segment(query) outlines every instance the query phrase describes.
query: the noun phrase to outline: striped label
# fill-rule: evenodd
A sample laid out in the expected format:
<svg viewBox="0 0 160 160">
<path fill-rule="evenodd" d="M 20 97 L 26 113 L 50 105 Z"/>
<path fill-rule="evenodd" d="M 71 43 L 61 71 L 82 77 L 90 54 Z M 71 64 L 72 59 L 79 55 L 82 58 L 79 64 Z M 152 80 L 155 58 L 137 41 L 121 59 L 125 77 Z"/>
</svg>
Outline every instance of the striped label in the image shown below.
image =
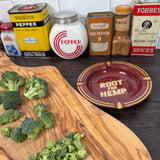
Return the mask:
<svg viewBox="0 0 160 160">
<path fill-rule="evenodd" d="M 70 31 L 62 31 L 58 33 L 56 33 L 54 38 L 53 43 L 54 48 L 57 53 L 58 54 L 62 57 L 67 58 L 74 58 L 81 54 L 83 46 L 81 40 L 82 39 L 77 39 L 77 35 L 74 32 Z"/>
<path fill-rule="evenodd" d="M 15 28 L 19 27 L 17 28 L 22 27 L 37 27 L 46 25 L 49 20 L 49 16 L 48 16 L 42 21 L 37 21 L 29 22 L 31 21 L 25 22 L 16 22 L 12 23 L 14 28 Z"/>
</svg>

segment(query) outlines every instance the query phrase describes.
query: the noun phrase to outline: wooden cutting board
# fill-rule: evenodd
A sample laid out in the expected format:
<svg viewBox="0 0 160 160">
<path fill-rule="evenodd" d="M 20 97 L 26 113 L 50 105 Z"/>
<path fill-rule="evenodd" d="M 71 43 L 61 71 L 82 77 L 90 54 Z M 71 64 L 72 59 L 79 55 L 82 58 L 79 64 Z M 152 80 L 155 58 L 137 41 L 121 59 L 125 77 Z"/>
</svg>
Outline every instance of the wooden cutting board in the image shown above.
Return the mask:
<svg viewBox="0 0 160 160">
<path fill-rule="evenodd" d="M 55 67 L 51 66 L 31 67 L 33 68 L 19 66 L 10 61 L 9 58 L 2 53 L 0 53 L 0 75 L 8 70 L 15 71 L 26 78 L 27 80 L 34 75 L 40 77 L 44 79 L 48 82 L 49 88 L 48 96 L 44 99 L 29 100 L 23 96 L 24 88 L 23 86 L 20 91 L 22 95 L 23 104 L 19 108 L 21 115 L 20 119 L 10 124 L 13 128 L 20 126 L 25 117 L 34 117 L 34 119 L 37 119 L 37 115 L 33 111 L 33 107 L 38 103 L 43 103 L 47 105 L 49 111 L 52 112 L 55 119 L 55 127 L 51 129 L 44 129 L 40 131 L 36 140 L 26 140 L 21 143 L 17 143 L 13 141 L 9 138 L 4 138 L 0 133 L 0 160 L 28 160 L 31 153 L 40 152 L 43 147 L 45 146 L 46 142 L 53 139 L 57 141 L 64 137 L 71 131 L 77 132 L 86 134 L 82 141 L 87 147 L 88 155 L 84 160 L 152 160 L 149 153 L 144 145 L 134 133 L 123 124 L 119 121 L 108 114 L 99 109 L 85 99 L 70 86 Z M 0 109 L 0 115 L 5 111 Z"/>
</svg>

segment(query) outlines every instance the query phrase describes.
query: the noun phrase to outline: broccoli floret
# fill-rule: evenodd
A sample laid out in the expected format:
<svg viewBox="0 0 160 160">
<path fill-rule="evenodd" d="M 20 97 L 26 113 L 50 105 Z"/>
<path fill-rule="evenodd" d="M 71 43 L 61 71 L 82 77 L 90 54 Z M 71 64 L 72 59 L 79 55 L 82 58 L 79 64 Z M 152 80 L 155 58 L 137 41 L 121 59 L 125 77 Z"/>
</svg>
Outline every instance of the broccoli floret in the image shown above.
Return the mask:
<svg viewBox="0 0 160 160">
<path fill-rule="evenodd" d="M 28 139 L 31 138 L 33 140 L 36 138 L 38 133 L 42 128 L 41 124 L 37 121 L 32 118 L 25 117 L 25 120 L 21 123 L 20 128 L 22 128 L 22 133 L 27 135 Z"/>
<path fill-rule="evenodd" d="M 0 116 L 0 125 L 4 124 L 3 120 L 3 116 L 1 114 Z"/>
<path fill-rule="evenodd" d="M 26 135 L 22 133 L 22 129 L 19 127 L 15 128 L 11 133 L 11 139 L 16 142 L 19 143 L 17 142 L 22 142 L 26 137 Z"/>
<path fill-rule="evenodd" d="M 47 106 L 42 103 L 38 103 L 33 109 L 34 112 L 38 112 L 38 117 L 40 117 L 42 113 L 42 112 L 46 112 L 47 110 Z"/>
<path fill-rule="evenodd" d="M 74 137 L 73 138 L 73 143 L 76 147 L 77 149 L 76 153 L 76 157 L 79 159 L 85 158 L 87 155 L 87 151 L 85 145 L 82 144 L 81 140 L 84 136 L 84 134 L 77 133 L 77 135 L 76 133 Z"/>
<path fill-rule="evenodd" d="M 54 123 L 54 118 L 51 112 L 42 112 L 41 116 L 40 117 L 39 116 L 41 125 L 48 129 L 53 128 L 54 124 L 53 121 Z"/>
<path fill-rule="evenodd" d="M 29 159 L 30 160 L 43 160 L 41 159 L 40 158 L 39 153 L 34 153 L 36 154 L 30 154 Z"/>
<path fill-rule="evenodd" d="M 7 93 L 8 93 L 8 91 L 4 91 L 0 90 L 0 104 L 2 104 L 3 100 L 2 101 L 2 96 Z"/>
<path fill-rule="evenodd" d="M 28 83 L 25 88 L 24 96 L 25 96 L 30 99 L 41 98 L 45 98 L 47 95 L 48 87 L 48 83 L 43 79 L 39 77 L 37 77 L 33 75 L 31 79 L 28 80 Z"/>
<path fill-rule="evenodd" d="M 16 91 L 14 90 L 18 91 L 19 89 L 19 87 L 23 86 L 25 83 L 25 78 L 21 76 L 16 72 L 12 71 L 8 71 L 4 72 L 1 76 L 0 85 L 2 88 L 9 89 L 9 91 Z"/>
<path fill-rule="evenodd" d="M 76 158 L 76 153 L 67 153 L 65 157 L 66 159 L 71 160 L 78 160 L 77 156 Z"/>
<path fill-rule="evenodd" d="M 77 160 L 85 158 L 87 155 L 87 151 L 85 145 L 82 144 L 81 139 L 83 138 L 84 134 L 78 134 L 80 133 L 75 134 L 74 132 L 70 132 L 67 137 L 63 138 L 60 142 L 56 144 L 56 142 L 52 140 L 47 143 L 45 148 L 42 149 L 41 154 L 40 153 L 37 157 L 37 154 L 29 155 L 31 156 L 40 158 L 40 160 L 62 160 L 60 159 L 67 160 Z M 29 159 L 32 160 L 38 160 L 36 159 Z M 78 147 L 78 148 L 76 147 L 77 145 Z"/>
<path fill-rule="evenodd" d="M 1 128 L 1 133 L 3 137 L 10 137 L 11 135 L 12 128 L 8 125 L 4 126 Z"/>
<path fill-rule="evenodd" d="M 6 109 L 16 109 L 20 104 L 21 106 L 22 102 L 19 91 L 5 91 L 3 95 L 1 97 L 2 101 L 1 108 Z"/>
<path fill-rule="evenodd" d="M 84 136 L 84 134 L 77 133 L 76 135 L 75 133 L 75 136 L 73 138 L 74 145 L 79 149 L 81 149 L 82 145 L 81 140 Z"/>
<path fill-rule="evenodd" d="M 85 148 L 84 146 L 84 148 L 77 151 L 76 153 L 76 157 L 79 159 L 85 158 L 87 155 L 87 150 Z"/>
<path fill-rule="evenodd" d="M 48 149 L 52 149 L 56 144 L 57 143 L 53 140 L 51 140 L 47 142 L 46 147 Z"/>
<path fill-rule="evenodd" d="M 9 109 L 9 110 L 5 112 L 1 115 L 0 116 L 0 124 L 4 124 L 16 121 L 18 118 L 19 120 L 20 115 L 20 111 L 19 110 Z"/>
</svg>

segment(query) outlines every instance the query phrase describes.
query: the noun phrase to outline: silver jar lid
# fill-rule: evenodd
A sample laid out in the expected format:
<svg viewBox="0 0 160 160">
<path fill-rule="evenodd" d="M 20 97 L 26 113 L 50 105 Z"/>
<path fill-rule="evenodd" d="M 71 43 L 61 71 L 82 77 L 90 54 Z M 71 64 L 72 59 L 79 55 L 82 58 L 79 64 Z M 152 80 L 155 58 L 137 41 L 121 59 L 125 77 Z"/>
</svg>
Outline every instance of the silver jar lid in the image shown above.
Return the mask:
<svg viewBox="0 0 160 160">
<path fill-rule="evenodd" d="M 68 11 L 61 11 L 54 14 L 54 19 L 56 23 L 61 24 L 67 24 L 72 23 L 78 20 L 78 16 L 77 12 L 70 10 L 66 10 Z"/>
</svg>

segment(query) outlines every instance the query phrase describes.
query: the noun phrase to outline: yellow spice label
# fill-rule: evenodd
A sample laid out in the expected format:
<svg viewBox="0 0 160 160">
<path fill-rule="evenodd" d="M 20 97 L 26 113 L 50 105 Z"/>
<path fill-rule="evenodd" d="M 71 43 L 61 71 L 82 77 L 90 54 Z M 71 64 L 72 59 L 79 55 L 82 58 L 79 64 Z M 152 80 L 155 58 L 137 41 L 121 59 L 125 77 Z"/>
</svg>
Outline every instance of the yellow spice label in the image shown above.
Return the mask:
<svg viewBox="0 0 160 160">
<path fill-rule="evenodd" d="M 17 39 L 19 46 L 22 51 L 48 51 L 50 50 L 49 35 L 50 26 L 50 22 L 48 22 L 45 26 L 35 27 L 30 27 L 14 28 L 14 29 Z"/>
<path fill-rule="evenodd" d="M 48 15 L 48 8 L 46 7 L 42 12 L 30 13 L 25 13 L 13 14 L 9 14 L 11 22 L 13 23 L 16 22 L 30 22 L 39 21 L 43 21 Z"/>
</svg>

